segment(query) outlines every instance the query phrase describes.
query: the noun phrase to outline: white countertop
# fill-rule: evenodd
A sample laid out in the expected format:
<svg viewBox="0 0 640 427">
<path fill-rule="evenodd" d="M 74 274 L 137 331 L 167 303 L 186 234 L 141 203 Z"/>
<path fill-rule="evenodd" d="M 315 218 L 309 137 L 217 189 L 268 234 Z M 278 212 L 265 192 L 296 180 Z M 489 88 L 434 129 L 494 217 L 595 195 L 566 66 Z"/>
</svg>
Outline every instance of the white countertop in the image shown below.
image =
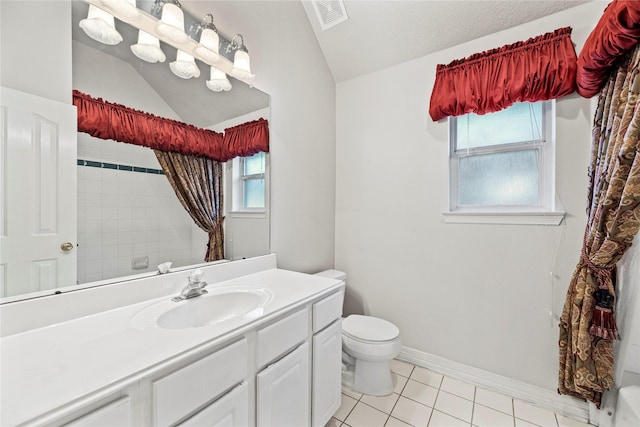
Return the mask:
<svg viewBox="0 0 640 427">
<path fill-rule="evenodd" d="M 130 305 L 5 337 L 0 340 L 0 426 L 16 425 L 120 381 L 133 377 L 183 353 L 203 345 L 216 345 L 276 316 L 286 309 L 299 305 L 340 288 L 342 281 L 278 269 L 270 269 L 210 285 L 206 289 L 236 284 L 264 286 L 272 292 L 273 298 L 265 305 L 261 316 L 250 320 L 239 318 L 197 328 L 174 330 L 152 327 L 142 330 L 131 325 L 131 318 L 142 310 L 167 298 L 166 296 Z"/>
</svg>

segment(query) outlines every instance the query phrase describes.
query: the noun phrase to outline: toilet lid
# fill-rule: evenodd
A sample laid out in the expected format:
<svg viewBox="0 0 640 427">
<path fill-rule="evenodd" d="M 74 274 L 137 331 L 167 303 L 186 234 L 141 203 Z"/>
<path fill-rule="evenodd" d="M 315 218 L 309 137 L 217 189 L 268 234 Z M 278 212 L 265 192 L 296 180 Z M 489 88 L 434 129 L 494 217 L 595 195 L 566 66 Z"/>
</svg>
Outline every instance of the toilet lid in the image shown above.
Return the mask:
<svg viewBox="0 0 640 427">
<path fill-rule="evenodd" d="M 343 332 L 353 338 L 358 340 L 378 342 L 390 341 L 396 339 L 399 335 L 399 329 L 392 323 L 382 319 L 370 316 L 356 315 L 351 315 L 343 319 L 342 326 Z"/>
</svg>

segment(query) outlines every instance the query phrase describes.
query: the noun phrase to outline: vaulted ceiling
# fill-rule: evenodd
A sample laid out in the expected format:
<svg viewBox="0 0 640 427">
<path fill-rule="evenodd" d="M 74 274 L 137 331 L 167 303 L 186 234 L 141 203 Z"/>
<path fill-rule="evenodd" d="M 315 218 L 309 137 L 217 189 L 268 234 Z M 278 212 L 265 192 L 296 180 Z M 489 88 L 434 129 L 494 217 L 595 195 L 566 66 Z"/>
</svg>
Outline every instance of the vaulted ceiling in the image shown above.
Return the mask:
<svg viewBox="0 0 640 427">
<path fill-rule="evenodd" d="M 344 8 L 349 19 L 323 31 L 311 1 L 302 1 L 308 17 L 336 83 L 379 70 L 518 25 L 582 4 L 587 1 L 567 0 L 479 0 L 465 1 L 459 0 L 381 1 L 344 0 Z"/>
</svg>

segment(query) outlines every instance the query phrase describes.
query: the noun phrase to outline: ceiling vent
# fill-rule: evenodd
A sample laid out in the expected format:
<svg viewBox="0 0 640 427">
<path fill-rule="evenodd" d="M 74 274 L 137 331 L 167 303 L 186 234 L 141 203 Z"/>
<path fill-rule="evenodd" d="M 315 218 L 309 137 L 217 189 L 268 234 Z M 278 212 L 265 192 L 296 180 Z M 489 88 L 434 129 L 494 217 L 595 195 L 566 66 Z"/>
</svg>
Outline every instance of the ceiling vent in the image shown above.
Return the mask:
<svg viewBox="0 0 640 427">
<path fill-rule="evenodd" d="M 320 23 L 322 30 L 324 31 L 344 21 L 349 20 L 344 5 L 343 0 L 314 0 L 312 2 Z"/>
</svg>

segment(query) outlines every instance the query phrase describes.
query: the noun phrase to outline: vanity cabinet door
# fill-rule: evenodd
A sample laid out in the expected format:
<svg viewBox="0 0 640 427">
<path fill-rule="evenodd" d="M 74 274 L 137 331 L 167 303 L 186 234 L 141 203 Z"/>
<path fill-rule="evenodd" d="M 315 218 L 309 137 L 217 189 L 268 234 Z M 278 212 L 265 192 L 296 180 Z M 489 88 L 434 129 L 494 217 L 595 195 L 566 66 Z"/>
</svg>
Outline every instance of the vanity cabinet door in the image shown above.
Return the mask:
<svg viewBox="0 0 640 427">
<path fill-rule="evenodd" d="M 313 337 L 313 366 L 312 389 L 312 427 L 323 427 L 340 406 L 341 402 L 341 368 L 342 346 L 342 334 L 341 319 L 339 319 Z"/>
<path fill-rule="evenodd" d="M 243 427 L 249 425 L 249 396 L 247 383 L 245 381 L 228 393 L 191 418 L 180 424 L 180 427 Z"/>
<path fill-rule="evenodd" d="M 282 359 L 266 368 L 257 374 L 257 398 L 256 411 L 258 427 L 299 427 L 309 425 L 310 399 L 309 344 L 305 342 Z"/>
</svg>

